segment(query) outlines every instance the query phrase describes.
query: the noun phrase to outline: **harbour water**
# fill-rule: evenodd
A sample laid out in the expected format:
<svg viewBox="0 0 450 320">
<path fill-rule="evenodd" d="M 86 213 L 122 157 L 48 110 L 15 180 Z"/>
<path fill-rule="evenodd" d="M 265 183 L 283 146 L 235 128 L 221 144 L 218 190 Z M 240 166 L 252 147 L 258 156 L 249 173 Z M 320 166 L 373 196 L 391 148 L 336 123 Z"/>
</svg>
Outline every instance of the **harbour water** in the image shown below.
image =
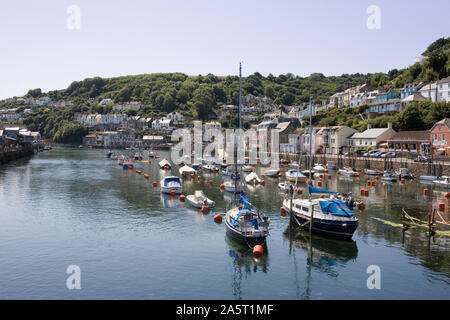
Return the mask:
<svg viewBox="0 0 450 320">
<path fill-rule="evenodd" d="M 267 240 L 267 251 L 261 259 L 255 259 L 250 248 L 227 238 L 224 224 L 214 224 L 213 215 L 226 212 L 228 202 L 233 196 L 218 187 L 223 180 L 221 174 L 200 174 L 201 180 L 185 178 L 182 185 L 187 195 L 199 189 L 216 202 L 216 208 L 205 215 L 177 199 L 161 195 L 159 187 L 153 187 L 152 182 L 159 181 L 166 173 L 158 168 L 157 161 L 137 163 L 135 168 L 150 175 L 149 181 L 131 170 L 124 170 L 114 161 L 106 158 L 106 150 L 55 148 L 54 150 L 16 161 L 0 167 L 0 299 L 446 299 L 450 298 L 450 242 L 448 237 L 439 236 L 429 239 L 424 230 L 410 230 L 403 234 L 401 227 L 383 222 L 400 223 L 402 207 L 415 217 L 422 217 L 439 202 L 446 202 L 446 211 L 440 214 L 448 221 L 450 203 L 444 199 L 444 192 L 416 181 L 389 183 L 378 182 L 364 201 L 367 210 L 355 213 L 360 221 L 352 242 L 337 241 L 289 229 L 288 218 L 279 215 L 283 197 L 277 188 L 278 179 L 266 179 L 266 185 L 247 189 L 248 199 L 271 218 L 270 235 Z M 360 188 L 366 188 L 367 178 L 344 178 L 332 173 L 332 179 L 323 178 L 324 187 L 342 192 L 352 191 L 358 198 Z M 78 265 L 81 271 L 81 290 L 69 290 L 66 286 L 68 265 Z M 377 265 L 381 271 L 381 289 L 367 288 L 367 267 Z M 423 196 L 423 188 L 430 188 L 430 196 Z M 170 152 L 158 152 L 163 158 Z M 213 181 L 213 185 L 205 184 L 205 179 Z M 178 176 L 178 166 L 171 170 Z"/>
</svg>

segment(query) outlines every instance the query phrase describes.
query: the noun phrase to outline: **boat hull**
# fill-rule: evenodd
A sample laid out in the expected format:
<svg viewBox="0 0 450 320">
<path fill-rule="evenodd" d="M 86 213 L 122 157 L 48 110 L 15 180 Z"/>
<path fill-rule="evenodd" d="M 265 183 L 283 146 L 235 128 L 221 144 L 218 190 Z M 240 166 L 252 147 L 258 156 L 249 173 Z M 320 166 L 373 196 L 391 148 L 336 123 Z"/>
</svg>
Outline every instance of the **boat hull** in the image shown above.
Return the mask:
<svg viewBox="0 0 450 320">
<path fill-rule="evenodd" d="M 266 236 L 256 237 L 252 237 L 244 236 L 240 231 L 229 224 L 227 220 L 225 220 L 226 230 L 227 235 L 228 235 L 234 239 L 247 243 L 250 245 L 264 245 L 266 242 Z"/>
<path fill-rule="evenodd" d="M 352 237 L 358 226 L 358 221 L 347 221 L 345 222 L 317 219 L 314 218 L 312 229 L 313 232 L 318 233 L 332 237 L 350 239 Z M 310 220 L 305 216 L 295 213 L 291 219 L 294 226 L 299 227 L 303 225 L 302 229 L 309 230 L 309 224 L 305 222 Z"/>
</svg>

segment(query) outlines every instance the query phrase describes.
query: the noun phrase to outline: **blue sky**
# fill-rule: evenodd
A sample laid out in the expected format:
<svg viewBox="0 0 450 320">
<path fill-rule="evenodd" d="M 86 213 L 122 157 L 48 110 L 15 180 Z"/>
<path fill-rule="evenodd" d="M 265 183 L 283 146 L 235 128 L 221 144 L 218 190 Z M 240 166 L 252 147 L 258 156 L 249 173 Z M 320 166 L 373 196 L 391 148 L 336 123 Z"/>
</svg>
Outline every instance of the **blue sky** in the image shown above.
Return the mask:
<svg viewBox="0 0 450 320">
<path fill-rule="evenodd" d="M 0 4 L 0 98 L 26 94 L 28 89 L 40 87 L 45 91 L 65 88 L 73 81 L 95 76 L 109 77 L 123 75 L 162 72 L 181 72 L 191 75 L 212 73 L 218 75 L 238 74 L 238 61 L 244 60 L 243 72 L 246 76 L 257 71 L 264 75 L 292 73 L 303 77 L 317 71 L 327 75 L 339 75 L 343 73 L 385 72 L 393 68 L 407 67 L 433 41 L 441 37 L 448 37 L 450 32 L 450 4 L 449 0 L 419 1 L 395 0 L 298 1 L 195 0 L 139 1 L 51 0 L 31 1 L 15 0 Z M 365 24 L 369 16 L 366 12 L 368 5 L 377 5 L 381 10 L 381 29 L 369 30 Z M 69 30 L 66 23 L 69 16 L 66 9 L 71 5 L 78 5 L 81 11 L 81 29 Z"/>
</svg>

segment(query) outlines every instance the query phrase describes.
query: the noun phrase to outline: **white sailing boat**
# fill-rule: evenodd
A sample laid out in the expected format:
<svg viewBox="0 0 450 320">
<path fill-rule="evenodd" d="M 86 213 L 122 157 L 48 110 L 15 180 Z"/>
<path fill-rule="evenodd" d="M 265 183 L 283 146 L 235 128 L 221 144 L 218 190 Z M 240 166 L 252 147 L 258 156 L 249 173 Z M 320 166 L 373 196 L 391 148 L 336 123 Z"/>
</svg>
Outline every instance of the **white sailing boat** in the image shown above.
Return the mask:
<svg viewBox="0 0 450 320">
<path fill-rule="evenodd" d="M 196 190 L 194 194 L 186 196 L 186 200 L 188 204 L 196 208 L 202 208 L 202 206 L 206 205 L 207 207 L 211 209 L 211 208 L 215 207 L 215 202 L 207 197 L 203 192 L 202 190 Z"/>
<path fill-rule="evenodd" d="M 195 172 L 197 171 L 193 168 L 187 165 L 185 165 L 179 169 L 179 173 L 181 177 L 186 176 L 197 173 Z"/>
<path fill-rule="evenodd" d="M 255 172 L 252 172 L 246 176 L 245 179 L 246 183 L 258 184 L 262 182 L 262 181 L 259 177 Z"/>
</svg>

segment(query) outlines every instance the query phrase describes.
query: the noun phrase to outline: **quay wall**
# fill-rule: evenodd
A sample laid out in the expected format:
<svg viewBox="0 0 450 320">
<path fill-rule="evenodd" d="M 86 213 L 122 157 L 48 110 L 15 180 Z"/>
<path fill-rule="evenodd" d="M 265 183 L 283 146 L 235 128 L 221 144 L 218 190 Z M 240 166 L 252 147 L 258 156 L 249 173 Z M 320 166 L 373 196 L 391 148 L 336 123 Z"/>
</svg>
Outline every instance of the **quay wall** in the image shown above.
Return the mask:
<svg viewBox="0 0 450 320">
<path fill-rule="evenodd" d="M 25 157 L 30 156 L 34 154 L 34 147 L 30 145 L 31 146 L 23 146 L 19 148 L 12 150 L 4 151 L 0 151 L 0 165 L 2 165 L 14 160 Z"/>
<path fill-rule="evenodd" d="M 376 158 L 358 157 L 335 155 L 318 154 L 313 155 L 312 164 L 318 163 L 324 165 L 325 165 L 327 161 L 334 161 L 335 165 L 339 168 L 346 166 L 352 167 L 359 170 L 368 169 L 388 170 L 393 169 L 406 168 L 416 176 L 425 175 L 450 175 L 450 161 L 433 161 L 433 163 L 425 163 L 415 162 L 409 159 L 399 158 L 388 158 L 380 159 Z M 291 161 L 299 161 L 299 155 L 290 153 L 280 153 L 280 159 L 287 159 Z M 301 166 L 306 169 L 309 159 L 308 155 L 301 155 Z"/>
</svg>

